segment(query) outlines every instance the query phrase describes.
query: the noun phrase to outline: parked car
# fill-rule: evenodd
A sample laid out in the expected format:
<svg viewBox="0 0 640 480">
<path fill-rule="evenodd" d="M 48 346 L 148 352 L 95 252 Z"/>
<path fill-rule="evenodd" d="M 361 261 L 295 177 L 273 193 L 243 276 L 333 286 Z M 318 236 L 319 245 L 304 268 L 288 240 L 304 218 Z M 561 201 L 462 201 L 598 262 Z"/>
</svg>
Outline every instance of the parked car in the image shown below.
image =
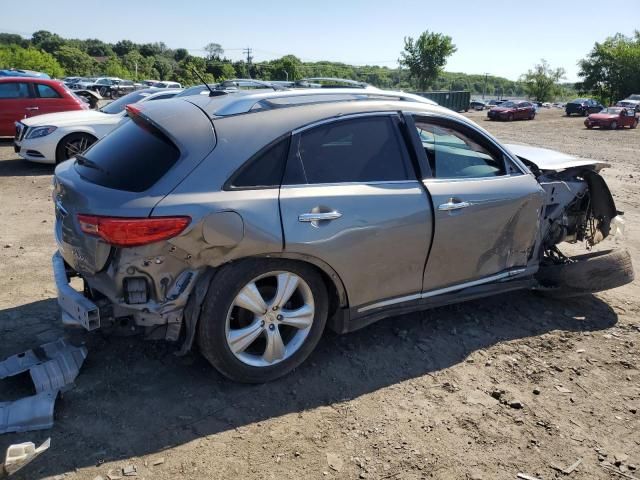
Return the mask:
<svg viewBox="0 0 640 480">
<path fill-rule="evenodd" d="M 532 103 L 525 101 L 506 101 L 490 109 L 487 115 L 490 120 L 504 120 L 511 121 L 521 119 L 532 120 L 535 118 L 536 110 Z"/>
<path fill-rule="evenodd" d="M 153 87 L 158 88 L 182 88 L 182 86 L 180 83 L 176 82 L 163 81 L 161 82 L 157 82 L 157 83 L 153 85 Z"/>
<path fill-rule="evenodd" d="M 79 156 L 56 167 L 53 183 L 58 251 L 52 261 L 64 323 L 92 330 L 117 325 L 182 343 L 181 352 L 188 351 L 196 340 L 203 355 L 223 374 L 237 381 L 262 382 L 280 377 L 302 363 L 314 349 L 326 327 L 340 333 L 356 330 L 384 317 L 519 289 L 537 289 L 555 295 L 577 295 L 622 285 L 634 279 L 630 256 L 624 249 L 567 259 L 556 246 L 564 241 L 595 244 L 617 230 L 616 205 L 599 171 L 607 165 L 539 148 L 503 145 L 467 118 L 412 94 L 346 88 L 228 93 L 212 97 L 200 95 L 128 106 L 131 118 Z M 68 282 L 75 275 L 85 280 L 82 293 L 71 288 Z"/>
<path fill-rule="evenodd" d="M 596 113 L 601 111 L 605 107 L 593 99 L 579 98 L 567 103 L 565 106 L 565 112 L 567 116 L 574 114 L 585 116 L 589 115 L 591 113 Z"/>
<path fill-rule="evenodd" d="M 98 92 L 102 97 L 114 99 L 132 92 L 137 89 L 133 81 L 116 78 L 100 78 L 89 88 Z"/>
<path fill-rule="evenodd" d="M 15 132 L 15 122 L 35 116 L 49 113 L 88 109 L 87 105 L 59 81 L 26 76 L 24 77 L 0 77 L 0 136 L 13 136 Z"/>
<path fill-rule="evenodd" d="M 634 108 L 636 112 L 640 112 L 640 94 L 633 94 L 623 100 L 617 102 L 615 106 L 619 106 L 629 108 Z"/>
<path fill-rule="evenodd" d="M 613 130 L 627 126 L 632 129 L 636 128 L 638 124 L 638 118 L 633 108 L 613 107 L 608 107 L 598 113 L 591 114 L 585 119 L 584 123 L 587 128 L 591 129 L 595 127 L 613 129 Z"/>
<path fill-rule="evenodd" d="M 15 69 L 0 69 L 0 77 L 31 77 L 45 79 L 50 79 L 50 76 L 46 73 L 28 70 L 19 69 Z"/>
<path fill-rule="evenodd" d="M 161 82 L 158 80 L 149 79 L 147 80 L 143 80 L 142 79 L 141 84 L 148 87 L 153 87 L 155 84 Z"/>
<path fill-rule="evenodd" d="M 472 100 L 469 105 L 469 108 L 475 110 L 480 111 L 484 110 L 487 106 L 488 105 L 484 102 L 479 100 Z"/>
<path fill-rule="evenodd" d="M 26 160 L 41 163 L 55 164 L 81 153 L 99 139 L 114 129 L 126 116 L 125 106 L 131 104 L 171 98 L 181 91 L 176 89 L 159 90 L 155 89 L 147 89 L 133 92 L 114 101 L 99 110 L 91 110 L 79 112 L 66 112 L 57 114 L 45 115 L 31 119 L 26 119 L 16 123 L 14 143 L 16 153 Z"/>
<path fill-rule="evenodd" d="M 94 84 L 98 77 L 80 77 L 79 79 L 70 85 L 70 89 L 71 88 L 75 90 L 88 89 Z"/>
<path fill-rule="evenodd" d="M 176 96 L 181 97 L 197 95 L 209 95 L 210 91 L 204 84 L 193 86 L 185 89 Z M 207 85 L 214 90 L 218 88 L 220 84 L 215 83 Z"/>
</svg>

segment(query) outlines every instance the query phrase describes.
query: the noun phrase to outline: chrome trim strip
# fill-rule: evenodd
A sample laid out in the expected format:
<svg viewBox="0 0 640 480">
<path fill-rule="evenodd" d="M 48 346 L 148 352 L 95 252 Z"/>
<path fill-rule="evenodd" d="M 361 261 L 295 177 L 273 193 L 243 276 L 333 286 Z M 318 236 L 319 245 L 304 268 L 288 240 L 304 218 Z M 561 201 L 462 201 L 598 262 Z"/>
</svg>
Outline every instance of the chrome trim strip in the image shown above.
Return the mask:
<svg viewBox="0 0 640 480">
<path fill-rule="evenodd" d="M 368 305 L 357 310 L 359 313 L 368 311 L 374 309 L 383 307 L 395 304 L 420 299 L 422 295 L 418 293 L 416 294 L 410 295 L 402 297 L 399 297 Z"/>
<path fill-rule="evenodd" d="M 476 280 L 454 285 L 420 294 L 416 294 L 390 299 L 365 306 L 356 310 L 360 313 L 379 308 L 414 300 L 428 298 L 458 290 L 493 282 L 516 276 L 526 272 L 528 268 L 519 268 L 514 270 L 510 270 Z"/>
<path fill-rule="evenodd" d="M 412 180 L 379 181 L 355 182 L 341 182 L 325 183 L 303 184 L 295 184 L 283 185 L 279 188 L 283 189 L 319 187 L 331 187 L 365 186 L 392 185 L 398 185 L 409 184 L 417 186 L 419 185 L 419 180 Z"/>
<path fill-rule="evenodd" d="M 392 111 L 386 110 L 388 111 L 382 111 L 358 113 L 336 116 L 317 121 L 313 123 L 300 127 L 292 131 L 291 135 L 294 136 L 307 130 L 320 126 L 331 123 L 358 118 L 380 116 L 397 116 L 398 112 L 394 110 Z"/>
<path fill-rule="evenodd" d="M 511 270 L 480 279 L 439 289 L 426 292 L 421 295 L 421 298 L 427 298 L 462 289 L 480 285 L 497 281 L 518 275 L 526 271 L 526 268 L 519 268 L 521 269 Z"/>
</svg>

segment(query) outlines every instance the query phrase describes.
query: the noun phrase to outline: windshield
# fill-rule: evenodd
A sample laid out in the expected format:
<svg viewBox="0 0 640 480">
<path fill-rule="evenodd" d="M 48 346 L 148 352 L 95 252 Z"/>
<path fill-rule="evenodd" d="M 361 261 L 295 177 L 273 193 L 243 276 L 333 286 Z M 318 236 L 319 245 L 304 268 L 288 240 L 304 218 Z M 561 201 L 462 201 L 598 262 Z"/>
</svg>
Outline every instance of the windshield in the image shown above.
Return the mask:
<svg viewBox="0 0 640 480">
<path fill-rule="evenodd" d="M 600 113 L 605 113 L 610 114 L 619 115 L 622 110 L 621 108 L 609 107 L 605 109 Z"/>
<path fill-rule="evenodd" d="M 640 100 L 640 94 L 633 94 L 628 97 L 628 100 Z"/>
<path fill-rule="evenodd" d="M 499 104 L 500 107 L 507 107 L 507 108 L 511 107 L 515 107 L 516 105 L 514 102 L 510 101 L 506 101 Z"/>
<path fill-rule="evenodd" d="M 587 102 L 587 100 L 585 99 L 576 99 L 570 102 L 571 103 L 575 103 L 573 104 L 577 103 L 581 104 Z"/>
<path fill-rule="evenodd" d="M 123 111 L 126 105 L 136 103 L 150 94 L 146 92 L 133 92 L 110 103 L 104 107 L 99 110 L 103 113 L 110 114 L 117 114 Z"/>
</svg>

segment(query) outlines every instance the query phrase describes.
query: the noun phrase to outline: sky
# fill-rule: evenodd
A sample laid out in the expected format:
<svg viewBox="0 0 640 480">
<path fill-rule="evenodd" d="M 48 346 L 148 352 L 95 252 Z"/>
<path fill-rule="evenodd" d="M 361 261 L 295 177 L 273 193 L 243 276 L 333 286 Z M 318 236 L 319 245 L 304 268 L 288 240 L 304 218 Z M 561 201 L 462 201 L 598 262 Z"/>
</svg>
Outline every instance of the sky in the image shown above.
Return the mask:
<svg viewBox="0 0 640 480">
<path fill-rule="evenodd" d="M 395 67 L 406 36 L 416 37 L 426 29 L 451 36 L 457 48 L 445 67 L 446 71 L 496 75 L 515 80 L 543 58 L 553 66 L 566 68 L 566 81 L 579 81 L 577 61 L 586 56 L 595 43 L 618 32 L 630 35 L 640 27 L 640 0 L 628 0 L 615 9 L 601 0 L 544 0 L 526 1 L 488 0 L 421 1 L 407 0 L 292 0 L 232 1 L 198 0 L 108 1 L 108 7 L 75 0 L 30 0 L 24 9 L 19 2 L 7 1 L 0 17 L 0 31 L 19 34 L 28 37 L 36 30 L 47 30 L 69 38 L 96 38 L 112 43 L 124 38 L 139 43 L 163 41 L 171 48 L 187 48 L 195 55 L 204 55 L 203 46 L 211 42 L 221 43 L 227 57 L 236 60 L 242 57 L 244 48 L 251 46 L 255 62 L 293 54 L 305 61 L 331 60 L 357 65 L 372 64 Z"/>
</svg>

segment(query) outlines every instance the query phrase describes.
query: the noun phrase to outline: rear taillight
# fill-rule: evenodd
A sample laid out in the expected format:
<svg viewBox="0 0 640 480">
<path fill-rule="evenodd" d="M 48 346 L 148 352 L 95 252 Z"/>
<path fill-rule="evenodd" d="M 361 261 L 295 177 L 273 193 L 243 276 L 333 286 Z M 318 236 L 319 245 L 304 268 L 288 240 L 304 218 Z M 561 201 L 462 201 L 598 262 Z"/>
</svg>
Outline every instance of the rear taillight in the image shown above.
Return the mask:
<svg viewBox="0 0 640 480">
<path fill-rule="evenodd" d="M 191 218 L 186 216 L 172 217 L 137 218 L 108 217 L 79 214 L 77 217 L 82 231 L 87 234 L 100 237 L 107 243 L 119 247 L 129 247 L 140 246 L 171 238 L 181 233 L 190 223 Z"/>
</svg>

